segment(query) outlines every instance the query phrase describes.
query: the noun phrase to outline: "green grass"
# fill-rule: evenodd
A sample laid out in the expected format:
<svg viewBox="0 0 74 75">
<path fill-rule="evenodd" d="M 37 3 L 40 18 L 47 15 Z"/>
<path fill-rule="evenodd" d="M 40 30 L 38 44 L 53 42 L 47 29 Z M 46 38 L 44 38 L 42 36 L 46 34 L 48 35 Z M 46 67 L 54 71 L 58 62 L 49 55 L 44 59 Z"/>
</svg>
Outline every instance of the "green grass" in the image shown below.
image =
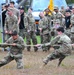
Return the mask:
<svg viewBox="0 0 74 75">
<path fill-rule="evenodd" d="M 37 40 L 37 43 L 40 44 L 40 36 L 36 36 Z M 33 44 L 32 41 L 31 39 L 31 44 Z M 26 43 L 26 38 L 24 40 Z"/>
<path fill-rule="evenodd" d="M 0 32 L 0 43 L 2 43 L 2 38 L 1 29 Z"/>
</svg>

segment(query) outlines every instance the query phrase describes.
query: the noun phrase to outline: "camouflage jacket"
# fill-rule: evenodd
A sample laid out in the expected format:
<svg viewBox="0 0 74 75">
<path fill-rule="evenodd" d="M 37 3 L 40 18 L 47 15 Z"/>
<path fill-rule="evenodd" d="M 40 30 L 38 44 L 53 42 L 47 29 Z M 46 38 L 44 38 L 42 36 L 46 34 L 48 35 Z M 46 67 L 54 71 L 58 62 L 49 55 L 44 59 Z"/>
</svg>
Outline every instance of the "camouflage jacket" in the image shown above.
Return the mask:
<svg viewBox="0 0 74 75">
<path fill-rule="evenodd" d="M 11 16 L 8 16 L 8 14 L 5 20 L 5 23 L 4 30 L 8 31 L 12 31 L 17 30 L 15 31 L 19 32 L 19 27 L 17 23 L 18 20 L 16 16 L 15 15 Z"/>
<path fill-rule="evenodd" d="M 42 28 L 42 33 L 45 34 L 49 33 L 49 27 L 48 22 L 48 18 L 45 16 L 44 18 L 40 19 L 39 24 L 39 28 Z"/>
<path fill-rule="evenodd" d="M 25 45 L 24 41 L 22 37 L 18 35 L 18 38 L 15 40 L 12 39 L 14 38 L 10 37 L 6 42 L 6 43 L 11 44 L 16 43 L 16 46 L 10 46 L 10 49 L 9 54 L 12 56 L 18 57 L 22 57 L 22 51 L 23 49 L 24 51 Z"/>
<path fill-rule="evenodd" d="M 63 34 L 56 36 L 50 43 L 50 45 L 58 44 L 59 42 L 60 46 L 59 51 L 64 54 L 66 54 L 66 55 L 71 53 L 72 46 L 71 45 L 71 40 L 68 36 L 63 33 Z"/>
<path fill-rule="evenodd" d="M 35 31 L 36 29 L 35 20 L 32 14 L 25 14 L 24 17 L 24 22 L 25 28 L 28 32 L 28 30 L 31 31 Z"/>
</svg>

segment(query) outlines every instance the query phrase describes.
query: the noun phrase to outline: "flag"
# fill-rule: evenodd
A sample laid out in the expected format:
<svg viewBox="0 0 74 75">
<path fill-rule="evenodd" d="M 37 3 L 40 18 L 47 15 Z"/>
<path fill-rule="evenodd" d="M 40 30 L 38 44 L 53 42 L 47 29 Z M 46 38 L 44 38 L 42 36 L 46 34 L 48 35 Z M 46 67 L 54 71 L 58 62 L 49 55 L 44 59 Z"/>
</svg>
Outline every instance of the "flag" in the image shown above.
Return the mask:
<svg viewBox="0 0 74 75">
<path fill-rule="evenodd" d="M 48 6 L 49 10 L 53 11 L 54 9 L 54 5 L 53 0 L 50 0 L 50 1 Z"/>
</svg>

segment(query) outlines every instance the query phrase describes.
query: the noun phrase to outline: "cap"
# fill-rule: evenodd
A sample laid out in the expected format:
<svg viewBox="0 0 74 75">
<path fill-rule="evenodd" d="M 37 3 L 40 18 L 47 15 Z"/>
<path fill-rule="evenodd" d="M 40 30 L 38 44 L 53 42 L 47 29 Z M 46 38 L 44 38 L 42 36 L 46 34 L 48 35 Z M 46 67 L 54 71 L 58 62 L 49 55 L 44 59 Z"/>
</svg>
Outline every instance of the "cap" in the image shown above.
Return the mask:
<svg viewBox="0 0 74 75">
<path fill-rule="evenodd" d="M 57 5 L 56 7 L 55 5 L 54 9 L 58 9 Z"/>
<path fill-rule="evenodd" d="M 65 11 L 67 12 L 72 12 L 69 10 L 69 9 Z"/>
<path fill-rule="evenodd" d="M 17 31 L 13 31 L 11 35 L 14 36 L 18 34 Z"/>
<path fill-rule="evenodd" d="M 25 7 L 21 6 L 18 8 L 24 10 L 24 8 Z"/>
<path fill-rule="evenodd" d="M 5 4 L 5 7 L 9 7 L 9 4 Z"/>
</svg>

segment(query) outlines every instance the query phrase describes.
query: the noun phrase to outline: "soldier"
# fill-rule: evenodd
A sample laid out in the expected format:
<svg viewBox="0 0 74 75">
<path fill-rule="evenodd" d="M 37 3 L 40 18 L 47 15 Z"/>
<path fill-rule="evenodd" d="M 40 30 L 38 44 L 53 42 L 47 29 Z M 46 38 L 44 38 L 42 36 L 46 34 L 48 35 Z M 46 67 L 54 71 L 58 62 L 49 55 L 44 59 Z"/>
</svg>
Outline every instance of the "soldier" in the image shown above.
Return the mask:
<svg viewBox="0 0 74 75">
<path fill-rule="evenodd" d="M 29 8 L 28 10 L 28 14 L 26 15 L 25 13 L 24 22 L 26 32 L 25 37 L 26 35 L 26 41 L 27 45 L 32 45 L 31 44 L 31 38 L 34 45 L 38 44 L 37 43 L 37 41 L 35 31 L 36 29 L 35 20 L 32 14 L 32 8 Z M 37 47 L 34 47 L 34 48 L 35 53 L 38 49 Z M 30 46 L 28 46 L 27 49 L 29 52 L 30 50 Z"/>
<path fill-rule="evenodd" d="M 71 28 L 71 36 L 70 36 L 72 40 L 72 43 L 74 43 L 74 5 L 72 8 L 72 12 L 70 22 L 71 20 L 71 26 L 70 24 Z"/>
<path fill-rule="evenodd" d="M 16 7 L 15 9 L 15 5 L 14 7 L 15 3 L 16 2 L 12 1 L 11 0 L 9 8 L 13 8 L 13 14 L 17 16 L 18 20 L 18 24 L 17 22 L 18 26 L 20 22 L 20 13 L 18 9 Z"/>
<path fill-rule="evenodd" d="M 23 68 L 22 59 L 22 51 L 23 51 L 25 46 L 23 38 L 19 36 L 17 32 L 15 31 L 13 31 L 11 35 L 13 35 L 4 43 L 11 44 L 10 49 L 10 51 L 9 51 L 7 56 L 5 57 L 4 58 L 4 59 L 0 61 L 0 67 L 1 67 L 7 64 L 13 60 L 15 60 L 17 63 L 17 69 L 22 69 Z"/>
<path fill-rule="evenodd" d="M 40 34 L 41 38 L 41 42 L 42 44 L 46 43 L 50 41 L 49 32 L 49 31 L 48 18 L 45 16 L 43 12 L 42 11 L 39 15 L 41 19 L 40 18 L 39 24 Z M 45 51 L 49 50 L 49 46 L 45 47 L 44 45 L 42 48 L 43 51 Z"/>
<path fill-rule="evenodd" d="M 70 36 L 71 32 L 70 34 L 71 26 L 70 28 L 71 24 L 70 20 L 71 18 L 71 11 L 70 10 L 66 10 L 65 15 L 65 24 L 66 30 L 65 28 L 65 32 L 70 38 Z"/>
<path fill-rule="evenodd" d="M 8 34 L 9 34 L 13 33 L 11 32 L 15 30 L 19 33 L 19 28 L 17 23 L 18 19 L 17 18 L 13 13 L 14 10 L 11 8 L 9 8 L 7 12 L 8 15 L 6 16 L 4 28 L 5 34 L 7 34 L 7 35 L 7 39 L 5 36 L 5 40 L 7 40 L 10 36 Z"/>
<path fill-rule="evenodd" d="M 59 9 L 56 5 L 54 8 L 54 12 L 52 18 L 53 16 L 53 26 L 56 19 L 58 19 L 60 20 L 60 25 L 63 25 L 63 21 L 62 23 L 64 17 L 65 17 L 60 11 L 59 13 Z"/>
<path fill-rule="evenodd" d="M 65 10 L 64 6 L 61 6 L 61 8 L 60 12 L 64 15 L 65 15 Z"/>
<path fill-rule="evenodd" d="M 64 34 L 64 28 L 63 27 L 59 27 L 57 30 L 58 35 L 52 40 L 49 44 L 52 46 L 57 43 L 61 44 L 60 45 L 59 49 L 54 50 L 54 52 L 53 52 L 46 57 L 43 61 L 44 65 L 45 65 L 50 61 L 55 59 L 59 59 L 58 67 L 60 65 L 63 59 L 67 56 L 71 54 L 71 50 L 72 48 L 71 44 L 71 40 L 68 36 Z"/>
<path fill-rule="evenodd" d="M 20 12 L 21 20 L 20 18 L 19 29 L 19 35 L 24 38 L 23 39 L 25 38 L 25 31 L 24 18 L 24 7 L 22 6 L 19 7 Z"/>
</svg>

